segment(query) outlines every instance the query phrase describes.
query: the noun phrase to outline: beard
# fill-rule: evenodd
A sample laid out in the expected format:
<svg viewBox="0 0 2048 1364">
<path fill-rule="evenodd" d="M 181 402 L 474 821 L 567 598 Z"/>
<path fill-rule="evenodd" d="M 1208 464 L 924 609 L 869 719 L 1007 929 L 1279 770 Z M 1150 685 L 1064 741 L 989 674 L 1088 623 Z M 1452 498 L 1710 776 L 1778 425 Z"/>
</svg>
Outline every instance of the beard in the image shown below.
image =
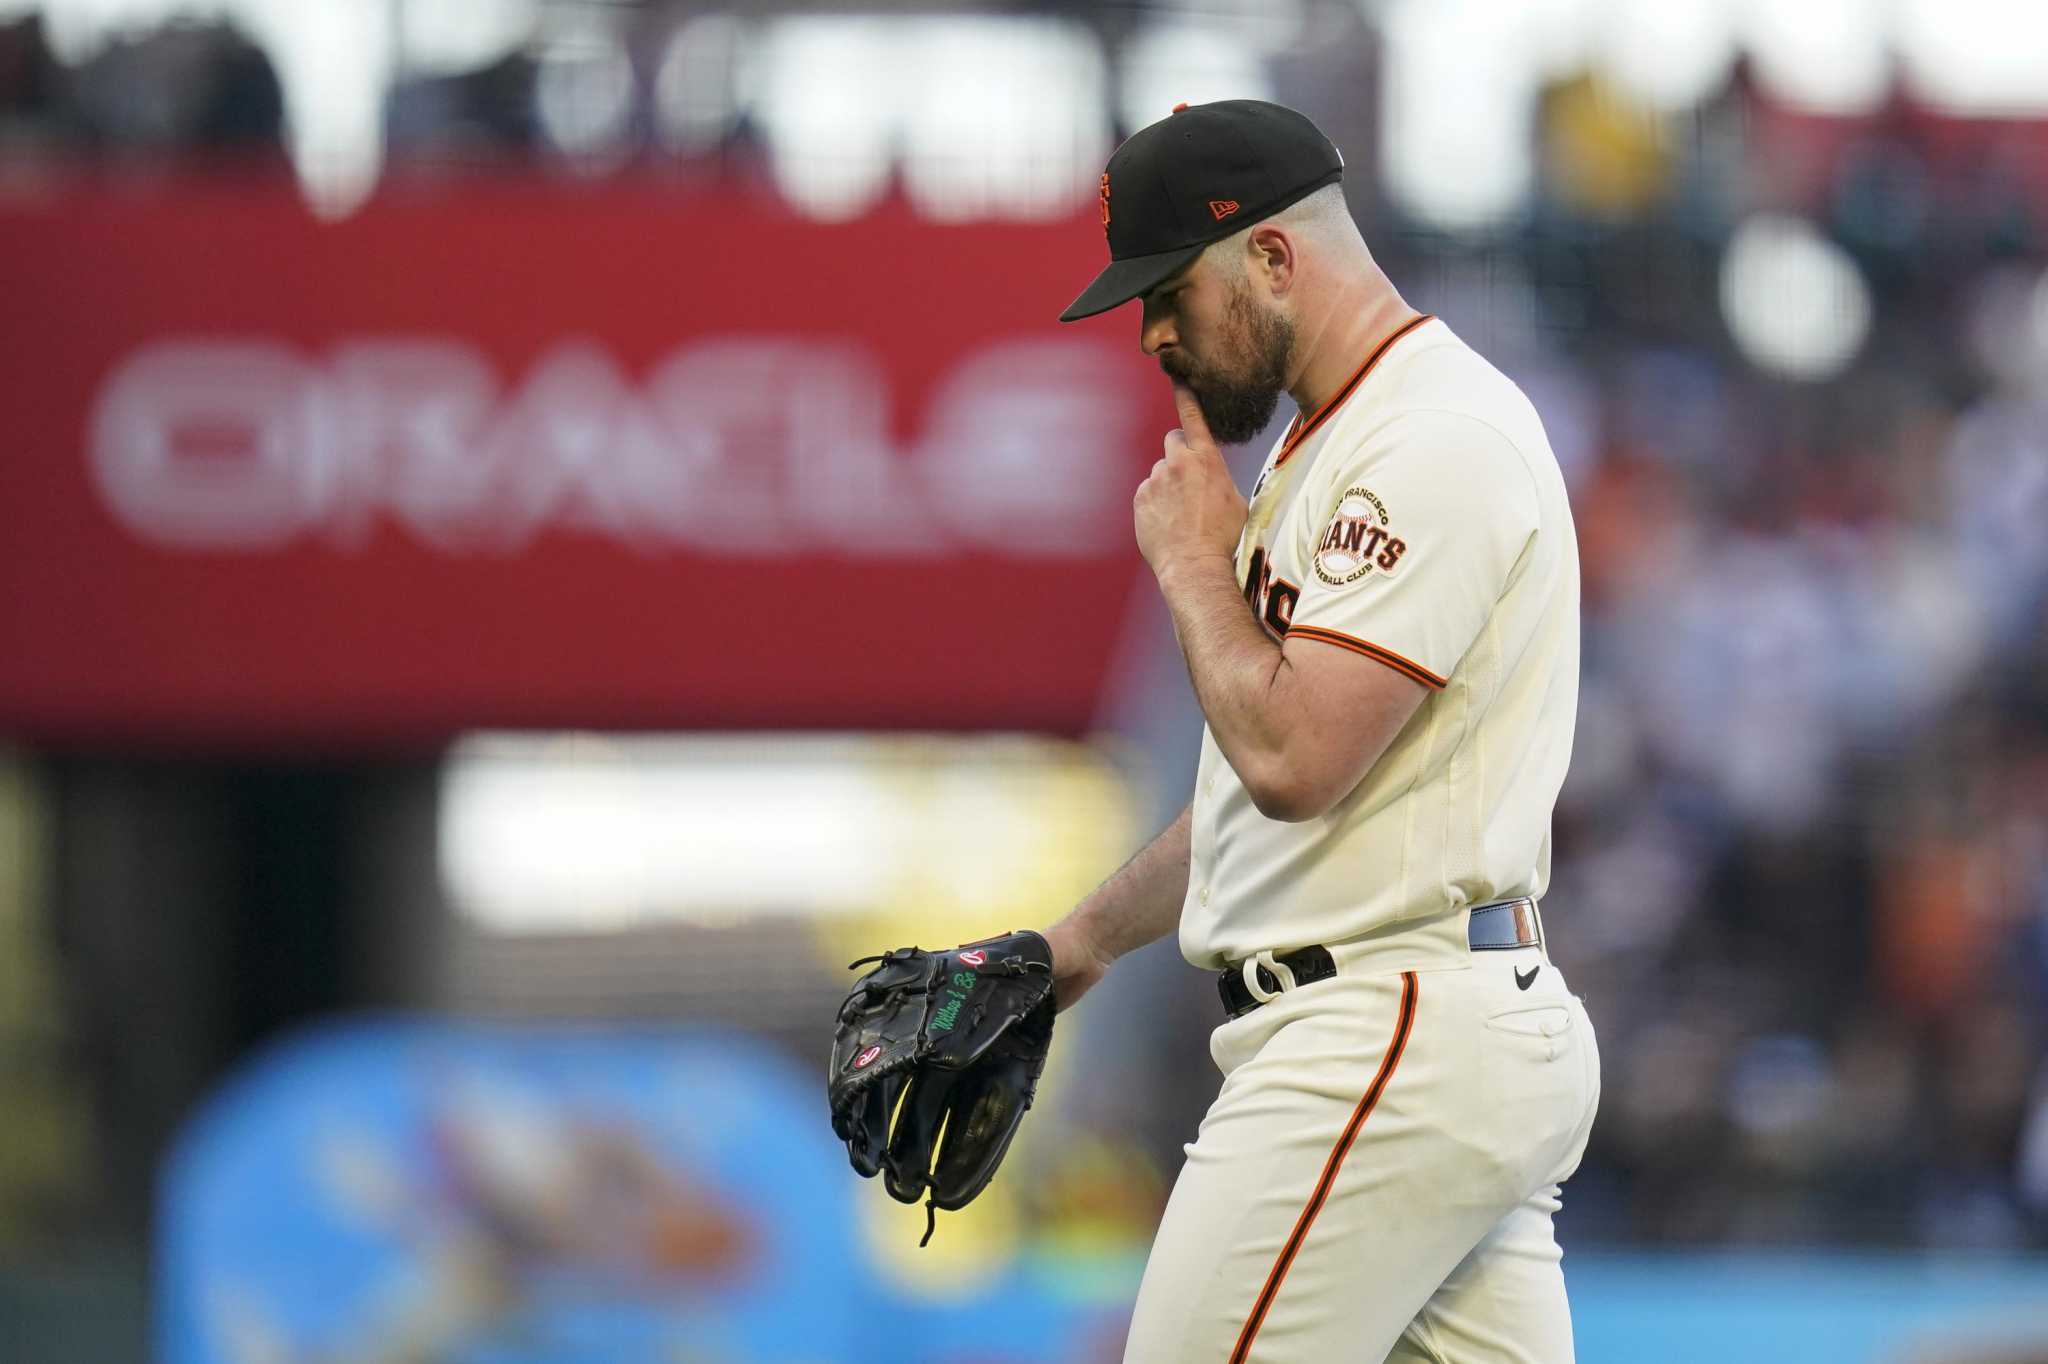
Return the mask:
<svg viewBox="0 0 2048 1364">
<path fill-rule="evenodd" d="M 1222 444 L 1240 444 L 1255 438 L 1272 420 L 1282 391 L 1295 337 L 1291 320 L 1258 307 L 1248 287 L 1241 283 L 1234 285 L 1225 306 L 1225 332 L 1218 347 L 1229 357 L 1214 365 L 1191 362 L 1182 351 L 1160 359 L 1161 369 L 1192 391 L 1212 435 Z"/>
</svg>

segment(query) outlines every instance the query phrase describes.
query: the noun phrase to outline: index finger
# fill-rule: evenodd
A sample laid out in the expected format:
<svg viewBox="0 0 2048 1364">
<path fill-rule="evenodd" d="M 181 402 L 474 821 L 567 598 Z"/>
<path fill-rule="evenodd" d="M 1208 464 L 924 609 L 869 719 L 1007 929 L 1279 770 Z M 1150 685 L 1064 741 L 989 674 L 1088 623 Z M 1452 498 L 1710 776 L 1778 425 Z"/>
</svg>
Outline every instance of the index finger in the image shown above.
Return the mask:
<svg viewBox="0 0 2048 1364">
<path fill-rule="evenodd" d="M 1181 426 L 1191 443 L 1205 444 L 1213 448 L 1215 444 L 1200 408 L 1199 402 L 1191 390 L 1181 382 L 1175 381 L 1172 386 Z"/>
</svg>

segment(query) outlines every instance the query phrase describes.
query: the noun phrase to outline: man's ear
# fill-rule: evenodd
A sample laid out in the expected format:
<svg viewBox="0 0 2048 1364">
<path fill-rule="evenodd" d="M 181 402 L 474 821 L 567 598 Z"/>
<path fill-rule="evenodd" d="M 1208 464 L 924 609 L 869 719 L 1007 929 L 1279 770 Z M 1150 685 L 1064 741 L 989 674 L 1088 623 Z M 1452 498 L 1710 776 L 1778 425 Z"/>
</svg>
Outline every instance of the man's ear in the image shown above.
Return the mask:
<svg viewBox="0 0 2048 1364">
<path fill-rule="evenodd" d="M 1265 279 L 1271 292 L 1276 296 L 1283 295 L 1291 288 L 1298 264 L 1298 244 L 1287 230 L 1275 223 L 1264 223 L 1257 226 L 1248 234 L 1246 244 L 1248 269 Z"/>
</svg>

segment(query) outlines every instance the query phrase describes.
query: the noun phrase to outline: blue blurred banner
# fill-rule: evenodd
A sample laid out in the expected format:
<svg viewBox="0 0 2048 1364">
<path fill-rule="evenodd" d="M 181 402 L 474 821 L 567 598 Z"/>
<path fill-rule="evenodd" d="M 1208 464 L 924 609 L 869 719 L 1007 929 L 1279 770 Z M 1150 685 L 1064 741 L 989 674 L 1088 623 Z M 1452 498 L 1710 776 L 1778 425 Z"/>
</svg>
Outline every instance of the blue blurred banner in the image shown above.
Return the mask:
<svg viewBox="0 0 2048 1364">
<path fill-rule="evenodd" d="M 999 1356 L 947 1344 L 983 1336 L 1014 1341 L 1015 1361 L 1066 1358 L 1076 1314 L 1049 1300 L 1002 1312 L 1005 1328 L 959 1336 L 932 1328 L 972 1305 L 899 1304 L 856 1249 L 853 1201 L 858 1185 L 827 1129 L 822 1092 L 757 1043 L 725 1033 L 496 1028 L 384 1023 L 339 1027 L 271 1050 L 222 1090 L 187 1131 L 167 1169 L 161 1197 L 156 1356 L 166 1364 L 294 1364 L 298 1361 L 688 1361 L 989 1360 Z"/>
<path fill-rule="evenodd" d="M 2036 1257 L 1732 1251 L 1686 1255 L 1583 1254 L 1566 1256 L 1580 1364 L 1733 1364 L 1737 1361 L 1798 1361 L 1803 1364 L 2006 1364 L 2048 1359 L 2048 1260 Z"/>
</svg>

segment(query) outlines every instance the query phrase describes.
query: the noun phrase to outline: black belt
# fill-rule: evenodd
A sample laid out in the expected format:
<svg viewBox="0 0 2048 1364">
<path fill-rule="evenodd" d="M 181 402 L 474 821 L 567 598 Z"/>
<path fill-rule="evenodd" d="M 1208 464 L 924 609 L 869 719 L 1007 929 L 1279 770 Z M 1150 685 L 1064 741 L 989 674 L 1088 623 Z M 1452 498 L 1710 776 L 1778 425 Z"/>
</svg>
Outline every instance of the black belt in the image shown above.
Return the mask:
<svg viewBox="0 0 2048 1364">
<path fill-rule="evenodd" d="M 1468 920 L 1468 945 L 1473 951 L 1508 950 L 1541 945 L 1542 938 L 1533 900 L 1525 897 L 1473 907 Z M 1292 974 L 1291 986 L 1263 963 L 1253 966 L 1260 986 L 1269 996 L 1332 977 L 1338 972 L 1331 952 L 1323 945 L 1313 945 L 1272 957 L 1272 961 Z M 1229 1017 L 1236 1018 L 1268 1002 L 1252 992 L 1244 977 L 1248 958 L 1222 970 L 1218 975 L 1218 990 Z"/>
</svg>

